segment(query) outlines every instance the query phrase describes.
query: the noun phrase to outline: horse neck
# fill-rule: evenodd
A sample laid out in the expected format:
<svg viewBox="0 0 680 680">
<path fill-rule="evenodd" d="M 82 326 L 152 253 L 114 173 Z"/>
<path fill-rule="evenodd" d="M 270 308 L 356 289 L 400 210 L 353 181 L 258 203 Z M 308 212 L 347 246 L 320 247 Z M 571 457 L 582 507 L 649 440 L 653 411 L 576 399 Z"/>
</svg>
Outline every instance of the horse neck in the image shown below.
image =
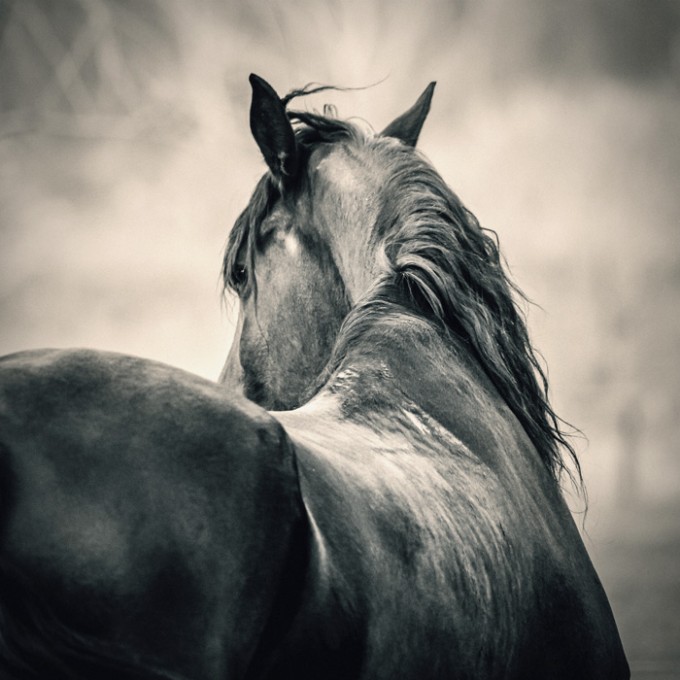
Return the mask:
<svg viewBox="0 0 680 680">
<path fill-rule="evenodd" d="M 436 324 L 411 311 L 405 309 L 398 303 L 383 302 L 376 305 L 369 304 L 366 309 L 357 313 L 358 319 L 350 319 L 344 328 L 336 346 L 336 356 L 330 361 L 336 375 L 328 379 L 328 387 L 333 390 L 350 384 L 345 378 L 350 375 L 356 376 L 350 387 L 356 392 L 373 385 L 383 392 L 391 386 L 403 394 L 411 395 L 417 403 L 428 401 L 416 396 L 422 392 L 438 392 L 441 388 L 448 389 L 459 381 L 476 384 L 475 391 L 486 394 L 489 399 L 502 403 L 489 378 L 474 357 L 469 345 Z"/>
<path fill-rule="evenodd" d="M 379 312 L 372 318 L 352 324 L 344 332 L 351 337 L 338 341 L 342 357 L 336 360 L 334 373 L 327 381 L 321 393 L 331 393 L 340 400 L 342 413 L 355 415 L 377 430 L 398 418 L 418 429 L 419 423 L 412 418 L 433 419 L 466 445 L 476 457 L 498 471 L 531 467 L 542 477 L 545 470 L 531 441 L 466 342 L 436 324 L 396 304 L 379 305 Z"/>
</svg>

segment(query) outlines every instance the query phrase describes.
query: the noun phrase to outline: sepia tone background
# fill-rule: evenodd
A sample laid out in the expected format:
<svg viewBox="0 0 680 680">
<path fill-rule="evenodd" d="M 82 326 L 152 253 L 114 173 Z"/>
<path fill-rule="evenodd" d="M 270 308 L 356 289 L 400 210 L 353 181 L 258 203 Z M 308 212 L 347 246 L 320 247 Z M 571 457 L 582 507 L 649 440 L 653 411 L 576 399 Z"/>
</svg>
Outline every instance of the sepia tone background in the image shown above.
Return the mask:
<svg viewBox="0 0 680 680">
<path fill-rule="evenodd" d="M 0 0 L 0 353 L 45 346 L 87 346 L 153 357 L 215 379 L 227 352 L 233 328 L 234 302 L 222 303 L 219 279 L 220 258 L 229 229 L 264 168 L 247 126 L 250 71 L 267 78 L 281 94 L 312 81 L 351 87 L 375 85 L 367 90 L 316 95 L 300 104 L 317 110 L 330 100 L 343 116 L 361 116 L 378 130 L 411 104 L 430 80 L 438 80 L 432 111 L 418 144 L 483 225 L 496 230 L 514 278 L 535 304 L 526 308 L 534 342 L 547 361 L 555 410 L 585 434 L 576 439 L 589 492 L 589 507 L 564 484 L 584 537 L 609 594 L 636 678 L 680 677 L 680 100 L 680 4 L 675 0 L 595 0 L 566 3 L 537 0 L 311 0 L 231 2 L 216 0 Z"/>
</svg>

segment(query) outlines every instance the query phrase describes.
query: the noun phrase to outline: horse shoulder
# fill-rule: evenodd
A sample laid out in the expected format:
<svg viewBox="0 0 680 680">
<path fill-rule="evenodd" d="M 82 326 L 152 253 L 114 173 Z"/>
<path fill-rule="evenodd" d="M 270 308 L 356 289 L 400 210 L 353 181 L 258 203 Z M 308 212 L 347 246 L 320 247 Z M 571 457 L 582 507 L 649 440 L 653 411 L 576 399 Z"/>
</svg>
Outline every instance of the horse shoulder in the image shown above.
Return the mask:
<svg viewBox="0 0 680 680">
<path fill-rule="evenodd" d="M 309 418 L 308 411 L 303 425 L 295 418 L 281 418 L 297 450 L 303 498 L 312 522 L 318 561 L 320 596 L 334 605 L 336 618 L 345 619 L 350 644 L 360 648 L 365 664 L 371 665 L 377 657 L 385 660 L 392 672 L 405 677 L 432 677 L 426 667 L 450 666 L 452 656 L 464 667 L 468 656 L 476 657 L 478 644 L 490 645 L 489 636 L 498 636 L 499 623 L 509 638 L 509 620 L 516 600 L 521 599 L 524 582 L 516 580 L 517 566 L 504 550 L 502 530 L 503 510 L 493 498 L 493 481 L 480 479 L 488 475 L 459 441 L 444 453 L 415 448 L 413 440 L 396 431 L 378 430 L 328 416 Z M 474 489 L 485 498 L 470 499 L 469 489 Z M 467 662 L 472 667 L 477 663 L 471 657 Z"/>
<path fill-rule="evenodd" d="M 379 662 L 386 677 L 437 677 L 437 669 L 458 668 L 462 677 L 531 677 L 535 669 L 565 665 L 565 678 L 599 677 L 588 669 L 611 667 L 611 660 L 599 660 L 575 653 L 593 635 L 607 645 L 611 624 L 608 606 L 569 513 L 558 492 L 552 492 L 541 470 L 498 470 L 426 416 L 410 409 L 375 428 L 340 417 L 326 396 L 295 413 L 278 415 L 296 447 L 303 499 L 309 516 L 316 553 L 317 600 L 331 604 L 333 626 L 346 631 L 347 644 L 359 654 L 365 669 Z M 314 632 L 332 627 L 317 616 Z M 572 634 L 573 643 L 562 638 Z M 528 480 L 517 475 L 528 472 Z"/>
</svg>

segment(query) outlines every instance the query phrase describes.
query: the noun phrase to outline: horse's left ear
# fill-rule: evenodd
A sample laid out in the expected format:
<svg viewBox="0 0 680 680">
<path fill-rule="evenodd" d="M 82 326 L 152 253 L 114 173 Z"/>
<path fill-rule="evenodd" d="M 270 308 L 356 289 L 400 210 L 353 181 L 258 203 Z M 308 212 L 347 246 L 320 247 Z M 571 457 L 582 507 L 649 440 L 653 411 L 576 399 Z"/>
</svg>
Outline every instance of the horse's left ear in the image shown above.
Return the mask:
<svg viewBox="0 0 680 680">
<path fill-rule="evenodd" d="M 386 136 L 398 139 L 410 146 L 415 147 L 423 125 L 428 114 L 436 82 L 431 82 L 413 106 L 407 111 L 392 122 L 382 131 L 381 136 Z"/>
<path fill-rule="evenodd" d="M 297 144 L 292 126 L 289 120 L 283 103 L 273 88 L 266 81 L 255 74 L 251 74 L 249 79 L 252 87 L 252 99 L 250 113 L 250 128 L 268 166 L 276 178 L 283 183 L 294 176 L 297 170 L 298 156 Z"/>
</svg>

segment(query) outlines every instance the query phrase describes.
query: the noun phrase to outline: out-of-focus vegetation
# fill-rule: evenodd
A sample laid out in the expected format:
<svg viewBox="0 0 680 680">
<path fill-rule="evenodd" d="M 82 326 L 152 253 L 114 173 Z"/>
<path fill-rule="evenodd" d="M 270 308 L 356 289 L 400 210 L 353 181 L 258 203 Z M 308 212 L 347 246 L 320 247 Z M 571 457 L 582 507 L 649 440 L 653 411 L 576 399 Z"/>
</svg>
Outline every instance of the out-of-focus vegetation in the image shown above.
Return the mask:
<svg viewBox="0 0 680 680">
<path fill-rule="evenodd" d="M 590 442 L 579 444 L 590 495 L 589 532 L 622 530 L 621 519 L 651 504 L 674 504 L 680 492 L 680 368 L 680 5 L 674 0 L 599 0 L 565 3 L 536 0 L 321 0 L 226 2 L 215 0 L 0 0 L 0 352 L 43 346 L 86 345 L 155 357 L 214 378 L 228 349 L 232 318 L 220 312 L 219 270 L 221 250 L 230 227 L 264 168 L 248 130 L 249 72 L 260 73 L 282 92 L 312 81 L 347 86 L 377 85 L 366 90 L 318 95 L 301 103 L 314 109 L 333 101 L 343 116 L 362 116 L 379 129 L 411 103 L 430 80 L 438 81 L 433 107 L 419 145 L 484 225 L 497 231 L 514 277 L 539 307 L 527 308 L 535 342 L 547 360 L 556 410 L 584 431 Z"/>
</svg>

